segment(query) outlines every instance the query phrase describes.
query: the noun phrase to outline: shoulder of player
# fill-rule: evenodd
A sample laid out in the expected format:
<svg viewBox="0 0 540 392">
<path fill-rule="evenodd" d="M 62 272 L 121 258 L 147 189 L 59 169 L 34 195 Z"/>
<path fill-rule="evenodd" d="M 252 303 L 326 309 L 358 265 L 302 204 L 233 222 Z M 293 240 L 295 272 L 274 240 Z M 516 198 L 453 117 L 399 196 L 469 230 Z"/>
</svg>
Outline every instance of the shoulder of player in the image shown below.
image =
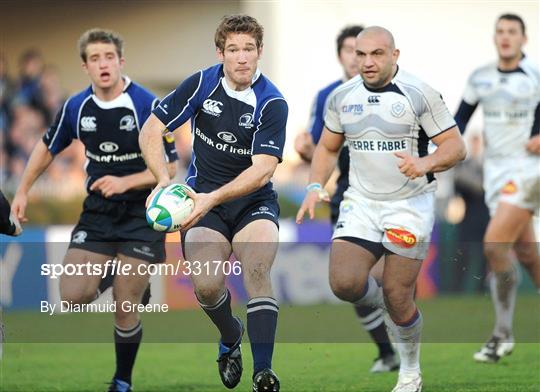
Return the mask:
<svg viewBox="0 0 540 392">
<path fill-rule="evenodd" d="M 525 56 L 520 62 L 520 66 L 526 74 L 531 76 L 535 78 L 538 84 L 539 82 L 540 84 L 540 67 L 529 58 L 530 57 Z"/>
<path fill-rule="evenodd" d="M 85 102 L 93 95 L 93 91 L 91 85 L 83 90 L 75 94 L 70 96 L 64 103 L 62 110 L 69 113 L 75 112 L 76 113 L 78 112 L 81 106 Z"/>
<path fill-rule="evenodd" d="M 469 78 L 472 81 L 477 80 L 475 79 L 486 77 L 486 75 L 492 74 L 497 74 L 497 63 L 493 61 L 488 63 L 474 69 Z"/>
<path fill-rule="evenodd" d="M 262 110 L 268 105 L 272 103 L 280 105 L 288 105 L 283 95 L 275 85 L 266 77 L 262 74 L 260 74 L 259 77 L 253 85 L 252 87 L 255 94 L 257 98 L 257 106 Z"/>
<path fill-rule="evenodd" d="M 147 104 L 152 105 L 157 98 L 153 93 L 141 85 L 135 82 L 130 80 L 128 85 L 124 91 L 131 97 L 134 102 L 142 103 L 143 105 Z"/>
<path fill-rule="evenodd" d="M 339 99 L 346 96 L 349 92 L 361 85 L 363 86 L 363 82 L 359 74 L 351 79 L 334 88 L 329 94 L 327 99 L 329 100 L 334 98 Z"/>
<path fill-rule="evenodd" d="M 400 90 L 405 90 L 404 93 L 407 93 L 407 90 L 414 90 L 420 93 L 425 96 L 430 96 L 434 94 L 439 95 L 441 94 L 426 82 L 414 75 L 406 71 L 400 69 L 394 80 L 394 81 L 400 88 Z"/>
<path fill-rule="evenodd" d="M 329 84 L 317 92 L 317 100 L 320 101 L 325 102 L 328 97 L 332 91 L 333 91 L 338 87 L 343 84 L 343 81 L 340 79 Z"/>
</svg>

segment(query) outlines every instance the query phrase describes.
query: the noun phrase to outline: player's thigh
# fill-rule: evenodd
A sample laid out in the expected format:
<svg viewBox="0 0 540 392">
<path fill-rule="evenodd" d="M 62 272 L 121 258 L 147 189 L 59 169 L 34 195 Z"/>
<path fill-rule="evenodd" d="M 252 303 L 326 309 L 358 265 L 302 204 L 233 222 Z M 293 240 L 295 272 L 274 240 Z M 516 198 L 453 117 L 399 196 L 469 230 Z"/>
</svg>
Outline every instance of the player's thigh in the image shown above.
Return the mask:
<svg viewBox="0 0 540 392">
<path fill-rule="evenodd" d="M 259 219 L 249 223 L 234 236 L 233 243 L 233 251 L 237 259 L 241 262 L 245 288 L 248 294 L 251 298 L 256 297 L 272 295 L 270 276 L 270 271 L 276 255 L 278 247 L 278 237 L 279 237 L 277 225 L 273 221 L 265 219 Z"/>
<path fill-rule="evenodd" d="M 272 221 L 265 219 L 259 219 L 249 223 L 234 236 L 232 245 L 234 253 L 237 259 L 241 261 L 244 271 L 251 269 L 269 268 L 273 264 L 278 247 L 279 234 L 277 225 Z"/>
<path fill-rule="evenodd" d="M 379 256 L 374 254 L 373 250 L 369 249 L 370 245 L 376 245 L 373 243 L 359 239 L 356 243 L 338 238 L 333 240 L 331 248 L 329 270 L 330 284 L 333 289 L 341 287 L 354 287 L 359 289 L 363 288 L 371 269 L 375 264 Z M 363 246 L 363 243 L 368 244 Z"/>
<path fill-rule="evenodd" d="M 64 258 L 63 264 L 66 272 L 77 271 L 82 273 L 68 274 L 64 273 L 60 278 L 60 291 L 62 299 L 76 303 L 86 303 L 92 301 L 95 297 L 101 278 L 101 274 L 94 274 L 93 272 L 102 270 L 102 267 L 94 268 L 94 265 L 104 266 L 107 261 L 113 259 L 112 255 L 101 254 L 78 248 L 69 248 Z M 89 271 L 86 267 L 86 264 L 90 266 Z"/>
<path fill-rule="evenodd" d="M 412 300 L 414 297 L 415 284 L 421 268 L 422 262 L 421 260 L 410 258 L 395 254 L 387 254 L 385 258 L 385 262 L 383 274 L 383 290 L 386 297 L 392 300 L 405 301 Z"/>
<path fill-rule="evenodd" d="M 532 214 L 529 210 L 504 202 L 500 202 L 497 207 L 496 212 L 489 222 L 484 239 L 487 244 L 494 243 L 514 244 L 526 228 L 531 218 Z"/>
<path fill-rule="evenodd" d="M 222 263 L 229 260 L 231 253 L 231 245 L 226 237 L 221 233 L 215 230 L 204 227 L 194 227 L 187 232 L 184 238 L 184 248 L 186 261 L 195 290 L 198 296 L 207 297 L 213 297 L 218 294 L 217 291 L 222 291 L 224 286 L 225 276 L 223 272 L 223 268 L 212 268 L 214 260 Z M 212 263 L 209 268 L 205 268 L 205 263 Z"/>
<path fill-rule="evenodd" d="M 529 221 L 525 227 L 522 231 L 514 245 L 514 249 L 516 253 L 518 259 L 521 263 L 526 264 L 537 262 L 539 254 L 538 243 L 537 244 L 536 234 L 532 216 Z"/>
<path fill-rule="evenodd" d="M 118 254 L 117 259 L 121 264 L 118 272 L 115 277 L 113 287 L 113 296 L 116 301 L 129 301 L 133 303 L 140 303 L 142 297 L 144 292 L 148 286 L 149 278 L 148 268 L 150 264 L 146 261 L 123 254 Z"/>
</svg>

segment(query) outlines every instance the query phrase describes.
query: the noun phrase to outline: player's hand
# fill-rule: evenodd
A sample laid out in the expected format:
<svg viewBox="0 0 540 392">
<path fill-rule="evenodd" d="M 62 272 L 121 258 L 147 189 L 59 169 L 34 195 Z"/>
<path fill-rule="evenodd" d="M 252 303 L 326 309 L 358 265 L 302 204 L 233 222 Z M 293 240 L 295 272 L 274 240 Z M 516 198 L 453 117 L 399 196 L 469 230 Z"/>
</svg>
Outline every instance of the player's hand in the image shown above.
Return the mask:
<svg viewBox="0 0 540 392">
<path fill-rule="evenodd" d="M 170 185 L 171 184 L 171 180 L 170 178 L 166 178 L 166 179 L 161 180 L 154 188 L 150 194 L 147 198 L 145 204 L 146 208 L 148 206 L 155 195 L 158 192 L 162 189 Z"/>
<path fill-rule="evenodd" d="M 398 152 L 393 154 L 400 159 L 398 162 L 398 167 L 401 173 L 412 180 L 423 176 L 428 173 L 430 169 L 428 163 L 425 158 L 414 157 L 407 153 L 402 152 Z"/>
<path fill-rule="evenodd" d="M 18 219 L 16 215 L 11 211 L 10 214 L 9 219 L 11 223 L 15 226 L 15 230 L 12 235 L 13 236 L 19 236 L 23 231 L 21 224 Z"/>
<path fill-rule="evenodd" d="M 533 154 L 535 154 L 540 155 L 540 135 L 537 135 L 533 137 L 527 142 L 526 147 L 527 151 Z"/>
<path fill-rule="evenodd" d="M 27 195 L 17 192 L 15 195 L 11 205 L 11 211 L 14 217 L 20 222 L 27 222 L 28 220 L 25 215 L 27 204 L 28 199 Z"/>
<path fill-rule="evenodd" d="M 295 149 L 301 157 L 305 160 L 310 160 L 312 159 L 315 147 L 311 134 L 305 131 L 301 131 L 296 137 L 294 143 Z"/>
<path fill-rule="evenodd" d="M 102 177 L 95 181 L 90 188 L 91 191 L 95 191 L 99 190 L 104 197 L 108 198 L 116 194 L 122 194 L 128 190 L 128 186 L 125 179 L 126 178 L 108 175 L 103 177 Z"/>
<path fill-rule="evenodd" d="M 300 208 L 296 216 L 296 224 L 302 224 L 305 213 L 308 212 L 310 219 L 314 219 L 315 209 L 317 203 L 322 201 L 329 202 L 330 198 L 327 191 L 323 190 L 315 190 L 309 191 L 306 195 Z"/>
<path fill-rule="evenodd" d="M 181 231 L 185 231 L 191 228 L 211 210 L 218 203 L 213 193 L 196 193 L 186 189 L 186 194 L 192 199 L 194 203 L 194 207 L 192 212 L 181 224 Z"/>
</svg>

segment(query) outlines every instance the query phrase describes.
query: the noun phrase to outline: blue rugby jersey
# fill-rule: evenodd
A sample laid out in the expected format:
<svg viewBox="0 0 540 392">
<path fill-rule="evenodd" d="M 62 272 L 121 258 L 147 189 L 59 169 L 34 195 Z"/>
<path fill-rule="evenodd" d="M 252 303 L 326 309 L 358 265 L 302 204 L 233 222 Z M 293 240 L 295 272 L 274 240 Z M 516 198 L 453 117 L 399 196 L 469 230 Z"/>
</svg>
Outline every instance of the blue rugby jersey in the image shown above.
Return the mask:
<svg viewBox="0 0 540 392">
<path fill-rule="evenodd" d="M 138 142 L 139 131 L 151 112 L 158 102 L 157 98 L 147 90 L 125 77 L 125 86 L 121 95 L 110 101 L 102 101 L 94 93 L 91 86 L 67 100 L 58 114 L 54 123 L 43 136 L 43 141 L 54 156 L 70 145 L 73 139 L 78 139 L 84 144 L 87 160 L 85 167 L 87 173 L 86 188 L 89 193 L 96 193 L 90 191 L 90 186 L 99 178 L 107 175 L 124 176 L 144 171 L 146 167 Z M 149 193 L 149 189 L 130 190 L 122 194 L 115 195 L 109 198 L 111 200 L 128 201 L 145 199 Z M 168 163 L 177 160 L 176 151 L 173 138 L 163 139 Z"/>
<path fill-rule="evenodd" d="M 202 180 L 214 184 L 216 188 L 231 181 L 243 171 L 252 165 L 251 155 L 264 154 L 275 156 L 281 161 L 283 152 L 288 111 L 287 104 L 282 95 L 272 83 L 258 71 L 254 75 L 252 85 L 243 91 L 235 91 L 228 87 L 223 71 L 223 65 L 219 64 L 195 73 L 182 82 L 179 86 L 163 99 L 153 112 L 169 130 L 173 131 L 191 118 L 193 151 L 186 181 L 189 185 L 196 187 Z M 269 183 L 259 191 L 267 191 L 272 189 L 273 184 Z"/>
</svg>

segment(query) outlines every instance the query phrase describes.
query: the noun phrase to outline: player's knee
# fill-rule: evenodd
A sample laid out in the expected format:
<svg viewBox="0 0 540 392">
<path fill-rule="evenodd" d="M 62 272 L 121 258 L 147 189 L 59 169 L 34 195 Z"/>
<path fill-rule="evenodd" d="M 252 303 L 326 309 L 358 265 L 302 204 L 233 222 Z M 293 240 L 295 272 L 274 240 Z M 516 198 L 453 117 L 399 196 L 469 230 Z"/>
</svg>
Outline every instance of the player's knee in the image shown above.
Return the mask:
<svg viewBox="0 0 540 392">
<path fill-rule="evenodd" d="M 497 261 L 504 256 L 505 252 L 508 252 L 508 248 L 506 244 L 504 244 L 488 241 L 484 241 L 484 247 L 483 245 L 484 253 L 485 257 L 491 262 Z"/>
<path fill-rule="evenodd" d="M 540 260 L 536 246 L 536 243 L 528 244 L 517 244 L 514 248 L 518 261 L 522 264 L 526 266 L 534 264 Z"/>
<path fill-rule="evenodd" d="M 219 285 L 209 284 L 197 284 L 195 291 L 196 296 L 199 302 L 205 305 L 211 306 L 217 303 L 223 293 L 222 294 L 222 289 Z"/>
<path fill-rule="evenodd" d="M 86 304 L 92 302 L 97 296 L 97 291 L 92 292 L 88 290 L 84 290 L 80 288 L 71 289 L 65 288 L 60 291 L 62 301 L 67 301 L 71 304 Z"/>
<path fill-rule="evenodd" d="M 409 288 L 397 285 L 392 285 L 384 286 L 383 284 L 383 293 L 385 302 L 389 308 L 398 310 L 406 306 L 412 300 L 411 289 Z"/>
<path fill-rule="evenodd" d="M 344 301 L 351 302 L 355 302 L 359 300 L 362 295 L 362 288 L 365 285 L 359 284 L 357 279 L 342 277 L 337 278 L 335 277 L 331 277 L 330 282 L 331 289 L 335 296 Z"/>
</svg>

